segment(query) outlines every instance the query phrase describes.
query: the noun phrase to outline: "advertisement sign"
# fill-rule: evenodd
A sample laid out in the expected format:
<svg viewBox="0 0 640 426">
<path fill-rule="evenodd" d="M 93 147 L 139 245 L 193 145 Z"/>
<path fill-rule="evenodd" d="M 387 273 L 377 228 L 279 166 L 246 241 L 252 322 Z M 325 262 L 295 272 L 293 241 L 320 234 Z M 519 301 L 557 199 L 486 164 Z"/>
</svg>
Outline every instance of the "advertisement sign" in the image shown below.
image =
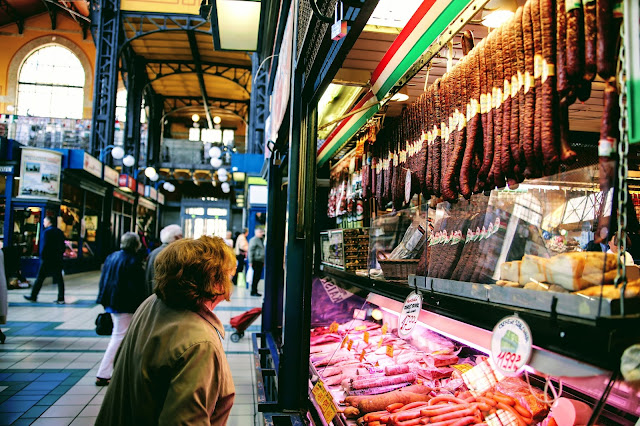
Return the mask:
<svg viewBox="0 0 640 426">
<path fill-rule="evenodd" d="M 145 194 L 145 185 L 142 183 L 137 183 L 137 193 L 140 195 L 144 196 Z"/>
<path fill-rule="evenodd" d="M 402 311 L 399 318 L 398 325 L 398 333 L 400 337 L 405 338 L 409 336 L 417 323 L 420 312 L 422 308 L 422 298 L 421 294 L 414 291 L 409 294 L 405 300 Z"/>
<path fill-rule="evenodd" d="M 84 155 L 83 165 L 83 169 L 89 173 L 101 179 L 102 173 L 102 163 L 97 159 L 85 152 Z"/>
<path fill-rule="evenodd" d="M 137 189 L 137 184 L 135 180 L 130 176 L 125 174 L 121 174 L 119 177 L 119 188 L 124 189 L 135 192 Z"/>
<path fill-rule="evenodd" d="M 157 199 L 158 203 L 164 205 L 165 201 L 165 197 L 163 193 L 158 193 L 158 197 Z"/>
<path fill-rule="evenodd" d="M 60 179 L 62 159 L 62 153 L 49 150 L 34 148 L 22 148 L 21 159 L 21 176 L 18 196 L 24 198 L 42 198 L 58 200 L 60 192 Z"/>
<path fill-rule="evenodd" d="M 81 233 L 84 234 L 83 237 L 85 241 L 90 242 L 96 242 L 96 235 L 98 220 L 98 216 L 88 215 L 83 217 L 81 225 L 82 229 Z"/>
<path fill-rule="evenodd" d="M 293 5 L 290 8 L 286 25 L 278 57 L 278 63 L 273 90 L 271 98 L 271 120 L 270 125 L 271 129 L 270 133 L 264 133 L 271 140 L 276 141 L 278 132 L 282 123 L 290 97 L 291 68 L 292 56 L 293 32 L 292 16 L 293 17 L 292 9 Z"/>
<path fill-rule="evenodd" d="M 526 322 L 519 317 L 515 315 L 506 317 L 499 321 L 493 330 L 491 341 L 491 359 L 496 369 L 505 376 L 515 376 L 519 374 L 528 362 L 531 356 L 532 350 L 532 338 L 530 329 Z"/>
<path fill-rule="evenodd" d="M 110 167 L 105 165 L 104 168 L 104 181 L 114 186 L 119 186 L 119 175 L 118 171 Z"/>
</svg>

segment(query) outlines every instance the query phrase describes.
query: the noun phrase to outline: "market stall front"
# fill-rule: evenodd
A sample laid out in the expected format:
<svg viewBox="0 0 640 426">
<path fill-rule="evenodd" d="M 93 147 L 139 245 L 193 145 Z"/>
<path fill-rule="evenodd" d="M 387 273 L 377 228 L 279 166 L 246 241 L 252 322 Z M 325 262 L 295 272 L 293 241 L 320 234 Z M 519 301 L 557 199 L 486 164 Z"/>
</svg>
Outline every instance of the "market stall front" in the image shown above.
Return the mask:
<svg viewBox="0 0 640 426">
<path fill-rule="evenodd" d="M 633 262 L 635 248 L 629 244 L 640 230 L 627 179 L 637 151 L 627 140 L 632 122 L 625 106 L 635 103 L 633 93 L 627 93 L 628 58 L 638 54 L 619 30 L 635 11 L 604 2 L 519 1 L 500 23 L 492 24 L 489 15 L 497 9 L 485 1 L 423 1 L 397 36 L 367 27 L 344 58 L 335 80 L 362 88 L 354 97 L 327 87 L 327 98 L 298 99 L 300 81 L 292 79 L 288 161 L 288 219 L 283 346 L 266 333 L 256 340 L 256 368 L 263 385 L 265 410 L 291 406 L 300 359 L 308 362 L 308 419 L 315 424 L 417 425 L 634 424 L 640 415 L 639 396 L 632 386 L 637 365 L 640 272 Z M 318 142 L 314 165 L 308 148 Z M 342 112 L 333 107 L 344 95 Z M 315 251 L 308 245 L 313 234 Z"/>
</svg>

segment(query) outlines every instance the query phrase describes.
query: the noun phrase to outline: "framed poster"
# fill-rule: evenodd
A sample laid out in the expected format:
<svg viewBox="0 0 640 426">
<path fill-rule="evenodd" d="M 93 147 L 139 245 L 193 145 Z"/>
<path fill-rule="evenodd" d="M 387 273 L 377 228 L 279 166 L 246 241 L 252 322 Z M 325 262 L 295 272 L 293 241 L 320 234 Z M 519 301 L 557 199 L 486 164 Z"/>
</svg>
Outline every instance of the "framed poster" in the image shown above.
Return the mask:
<svg viewBox="0 0 640 426">
<path fill-rule="evenodd" d="M 62 157 L 62 153 L 45 149 L 31 148 L 22 148 L 21 157 L 21 163 L 20 182 L 18 196 L 22 198 L 33 198 L 59 200 L 60 194 L 60 180 Z"/>
</svg>

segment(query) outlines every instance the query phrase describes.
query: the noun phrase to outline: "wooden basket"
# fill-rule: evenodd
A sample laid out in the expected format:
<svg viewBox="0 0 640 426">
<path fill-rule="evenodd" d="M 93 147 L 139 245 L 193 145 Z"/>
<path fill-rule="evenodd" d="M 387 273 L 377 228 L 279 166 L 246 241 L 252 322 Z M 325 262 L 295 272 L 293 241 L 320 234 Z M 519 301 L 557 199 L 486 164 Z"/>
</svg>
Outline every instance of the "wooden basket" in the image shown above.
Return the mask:
<svg viewBox="0 0 640 426">
<path fill-rule="evenodd" d="M 385 279 L 390 280 L 407 280 L 409 275 L 416 273 L 419 259 L 387 259 L 387 256 L 383 252 L 378 252 L 378 262 L 382 270 Z"/>
</svg>

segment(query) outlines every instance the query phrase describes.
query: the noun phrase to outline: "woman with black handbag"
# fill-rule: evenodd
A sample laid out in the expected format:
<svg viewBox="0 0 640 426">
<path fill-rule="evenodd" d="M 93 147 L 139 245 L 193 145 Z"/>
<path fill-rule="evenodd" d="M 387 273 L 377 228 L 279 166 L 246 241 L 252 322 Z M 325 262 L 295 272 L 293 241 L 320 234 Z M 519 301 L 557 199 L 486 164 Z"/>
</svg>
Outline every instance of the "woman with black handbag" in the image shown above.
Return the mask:
<svg viewBox="0 0 640 426">
<path fill-rule="evenodd" d="M 103 267 L 99 285 L 99 294 L 96 302 L 105 306 L 105 311 L 110 314 L 113 322 L 113 328 L 110 341 L 97 373 L 96 386 L 105 386 L 109 384 L 113 370 L 115 356 L 128 328 L 134 313 L 140 304 L 149 296 L 145 282 L 144 271 L 140 259 L 136 254 L 142 245 L 138 235 L 132 232 L 127 232 L 121 238 L 121 250 L 113 253 L 107 257 Z"/>
</svg>

